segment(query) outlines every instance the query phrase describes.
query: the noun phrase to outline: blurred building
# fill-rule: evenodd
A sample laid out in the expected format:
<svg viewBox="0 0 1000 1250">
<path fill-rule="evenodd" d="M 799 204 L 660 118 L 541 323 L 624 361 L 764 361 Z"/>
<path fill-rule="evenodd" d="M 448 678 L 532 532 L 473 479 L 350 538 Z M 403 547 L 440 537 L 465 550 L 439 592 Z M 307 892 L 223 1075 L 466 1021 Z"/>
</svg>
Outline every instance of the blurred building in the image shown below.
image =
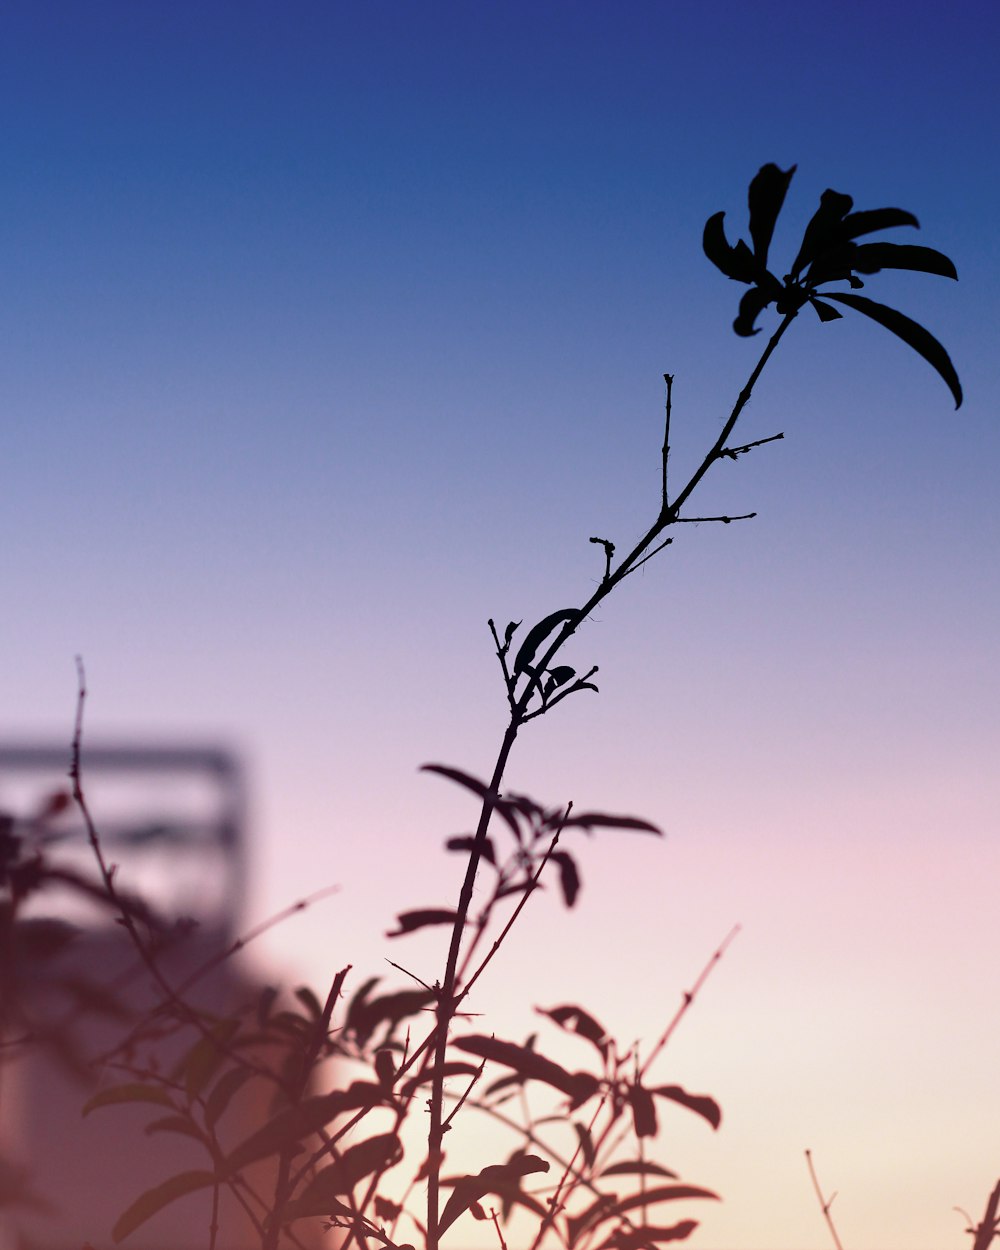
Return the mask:
<svg viewBox="0 0 1000 1250">
<path fill-rule="evenodd" d="M 166 1127 L 149 1133 L 149 1123 L 169 1118 L 170 1109 L 144 1102 L 102 1107 L 83 1117 L 80 1109 L 96 1090 L 131 1082 L 156 1085 L 149 1072 L 186 1079 L 181 1064 L 202 1036 L 161 1010 L 165 998 L 109 904 L 78 884 L 99 880 L 84 821 L 69 797 L 68 746 L 0 743 L 0 839 L 20 848 L 21 864 L 43 862 L 53 875 L 19 907 L 19 924 L 0 948 L 0 1026 L 0 1250 L 105 1250 L 112 1245 L 111 1228 L 137 1196 L 177 1174 L 211 1166 L 202 1144 Z M 234 756 L 212 747 L 133 747 L 85 745 L 82 756 L 83 789 L 118 890 L 141 898 L 161 920 L 155 955 L 157 969 L 171 987 L 184 987 L 183 1000 L 213 1021 L 253 1006 L 262 990 L 242 958 L 228 953 L 237 937 L 246 878 L 244 782 Z M 123 1243 L 147 1250 L 185 1250 L 208 1245 L 212 1190 L 200 1189 L 162 1209 Z M 265 1120 L 275 1088 L 257 1076 L 233 1096 L 217 1126 L 229 1149 Z M 248 1250 L 259 1242 L 232 1195 L 222 1191 L 217 1250 Z M 0 883 L 0 901 L 9 917 L 12 885 Z M 257 1178 L 264 1193 L 274 1181 L 262 1164 Z M 296 1233 L 305 1241 L 315 1231 L 303 1227 Z M 139 1027 L 137 1040 L 121 1045 Z"/>
</svg>

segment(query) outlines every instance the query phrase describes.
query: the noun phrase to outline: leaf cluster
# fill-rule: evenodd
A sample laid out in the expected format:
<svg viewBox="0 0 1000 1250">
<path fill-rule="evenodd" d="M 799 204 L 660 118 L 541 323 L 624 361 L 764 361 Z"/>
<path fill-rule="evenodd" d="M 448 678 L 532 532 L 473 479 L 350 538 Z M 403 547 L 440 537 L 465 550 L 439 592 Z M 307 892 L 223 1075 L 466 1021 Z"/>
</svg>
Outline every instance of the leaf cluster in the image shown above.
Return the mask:
<svg viewBox="0 0 1000 1250">
<path fill-rule="evenodd" d="M 841 318 L 842 314 L 830 301 L 856 311 L 888 329 L 929 362 L 947 384 L 958 408 L 962 401 L 962 387 L 947 351 L 925 328 L 898 311 L 854 293 L 864 287 L 863 278 L 890 269 L 920 272 L 958 279 L 954 263 L 942 253 L 926 246 L 878 241 L 857 242 L 866 236 L 901 227 L 919 227 L 916 216 L 897 207 L 854 211 L 852 197 L 828 188 L 822 193 L 817 210 L 807 224 L 800 245 L 787 273 L 780 279 L 768 268 L 770 247 L 777 220 L 796 166 L 784 171 L 774 164 L 765 164 L 750 183 L 748 194 L 750 245 L 742 239 L 730 245 L 724 229 L 725 212 L 717 212 L 707 220 L 703 234 L 704 253 L 724 275 L 751 288 L 742 296 L 733 330 L 746 337 L 759 333 L 755 320 L 772 303 L 780 315 L 793 315 L 808 303 L 824 324 Z M 829 285 L 847 282 L 851 291 L 830 291 Z"/>
</svg>

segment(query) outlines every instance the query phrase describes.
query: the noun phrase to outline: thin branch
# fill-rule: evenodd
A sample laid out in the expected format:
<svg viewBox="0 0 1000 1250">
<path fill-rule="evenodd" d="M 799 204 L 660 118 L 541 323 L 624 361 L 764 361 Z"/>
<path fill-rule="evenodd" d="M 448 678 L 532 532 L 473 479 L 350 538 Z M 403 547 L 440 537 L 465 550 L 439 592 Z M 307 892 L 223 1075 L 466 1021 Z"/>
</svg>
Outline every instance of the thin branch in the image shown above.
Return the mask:
<svg viewBox="0 0 1000 1250">
<path fill-rule="evenodd" d="M 609 540 L 596 537 L 590 537 L 590 543 L 602 545 L 605 551 L 606 565 L 602 581 L 606 582 L 610 579 L 611 573 L 611 563 L 615 549 L 615 544 Z"/>
<path fill-rule="evenodd" d="M 530 682 L 513 705 L 483 803 L 456 909 L 433 1034 L 432 1082 L 428 1136 L 428 1157 L 432 1162 L 428 1171 L 427 1200 L 426 1250 L 439 1250 L 440 1161 L 442 1157 L 444 1069 L 446 1063 L 449 1026 L 456 1009 L 456 983 L 461 947 L 483 850 L 511 750 L 528 713 L 534 687 Z M 799 309 L 786 313 L 764 348 L 713 445 L 672 504 L 665 505 L 663 500 L 653 524 L 612 574 L 604 579 L 587 601 L 565 621 L 535 666 L 537 672 L 547 669 L 555 655 L 588 616 L 626 576 L 648 558 L 650 547 L 659 540 L 664 530 L 678 518 L 678 514 L 711 466 L 719 459 L 760 376 Z"/>
<path fill-rule="evenodd" d="M 755 448 L 784 438 L 784 432 L 751 442 L 746 444 L 729 448 L 723 448 L 719 454 L 720 458 L 728 458 L 736 460 L 738 456 L 746 453 Z"/>
<path fill-rule="evenodd" d="M 640 1071 L 640 1077 L 644 1077 L 653 1063 L 669 1042 L 684 1016 L 690 1008 L 713 970 L 720 961 L 731 943 L 740 931 L 741 926 L 737 924 L 730 931 L 702 969 L 691 988 L 683 993 L 682 1001 L 660 1038 L 644 1062 Z"/>
<path fill-rule="evenodd" d="M 670 449 L 669 444 L 672 396 L 672 384 L 675 376 L 664 372 L 663 377 L 666 387 L 664 440 L 661 453 L 662 473 L 661 500 L 661 512 L 665 514 L 669 509 L 668 496 L 668 462 Z"/>
<path fill-rule="evenodd" d="M 975 1235 L 972 1250 L 989 1250 L 994 1238 L 1000 1236 L 1000 1219 L 998 1219 L 998 1208 L 1000 1208 L 1000 1182 L 999 1180 L 989 1196 L 983 1220 L 974 1228 L 967 1230 Z M 973 1221 L 969 1220 L 970 1226 Z"/>
<path fill-rule="evenodd" d="M 673 537 L 668 537 L 658 546 L 644 556 L 630 567 L 623 576 L 628 576 L 636 571 L 657 554 L 673 543 Z"/>
<path fill-rule="evenodd" d="M 556 847 L 565 824 L 573 808 L 573 803 L 569 802 L 559 822 L 538 866 L 531 879 L 530 887 L 524 890 L 513 912 L 482 962 L 457 996 L 454 1005 L 456 1011 L 461 1003 L 494 957 L 527 903 L 529 897 L 534 891 L 542 872 L 548 863 Z"/>
<path fill-rule="evenodd" d="M 727 525 L 735 521 L 754 519 L 758 513 L 752 512 L 747 514 L 728 516 L 688 517 L 676 517 L 674 523 L 679 524 L 699 524 L 707 522 L 719 522 Z"/>
<path fill-rule="evenodd" d="M 805 1155 L 810 1175 L 822 1212 L 837 1250 L 843 1250 L 830 1210 L 837 1193 L 832 1194 L 829 1199 L 825 1199 L 817 1177 L 810 1149 L 805 1149 Z"/>
</svg>

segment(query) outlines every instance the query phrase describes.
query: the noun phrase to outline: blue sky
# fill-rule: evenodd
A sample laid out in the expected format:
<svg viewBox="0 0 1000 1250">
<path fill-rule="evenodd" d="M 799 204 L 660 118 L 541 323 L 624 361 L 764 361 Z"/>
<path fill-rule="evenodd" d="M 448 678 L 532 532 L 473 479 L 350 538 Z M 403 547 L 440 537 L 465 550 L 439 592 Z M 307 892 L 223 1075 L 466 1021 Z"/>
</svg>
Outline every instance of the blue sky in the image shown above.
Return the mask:
<svg viewBox="0 0 1000 1250">
<path fill-rule="evenodd" d="M 446 901 L 452 868 L 437 849 L 467 808 L 415 768 L 430 758 L 487 773 L 504 707 L 484 620 L 531 619 L 586 597 L 600 571 L 590 534 L 628 542 L 656 511 L 664 370 L 673 373 L 677 473 L 710 443 L 760 349 L 730 332 L 740 291 L 700 254 L 704 219 L 724 208 L 732 236 L 745 229 L 746 183 L 764 161 L 798 165 L 774 247 L 790 253 L 825 186 L 918 214 L 921 242 L 952 255 L 961 280 L 878 274 L 869 292 L 926 324 L 948 346 L 967 392 L 959 413 L 931 368 L 877 326 L 800 317 L 754 396 L 745 436 L 786 438 L 706 480 L 699 510 L 760 513 L 744 526 L 696 526 L 603 609 L 573 655 L 601 665 L 601 691 L 535 727 L 508 779 L 546 801 L 635 810 L 668 828 L 664 846 L 601 839 L 580 856 L 586 884 L 579 915 L 556 917 L 553 899 L 509 957 L 539 979 L 532 1003 L 579 994 L 627 1036 L 655 1036 L 663 1008 L 620 973 L 651 950 L 670 1006 L 734 921 L 745 929 L 678 1041 L 670 1077 L 717 1092 L 728 1118 L 719 1138 L 678 1142 L 680 1171 L 726 1196 L 698 1234 L 707 1250 L 800 1250 L 825 1238 L 800 1155 L 811 1144 L 835 1189 L 844 1241 L 869 1250 L 924 1250 L 960 1233 L 952 1205 L 979 1206 L 997 1171 L 992 982 L 997 852 L 997 291 L 998 16 L 989 5 L 816 4 L 224 4 L 9 4 L 0 18 L 0 155 L 5 173 L 0 454 L 5 468 L 0 731 L 70 736 L 77 652 L 88 663 L 94 736 L 222 737 L 246 751 L 255 793 L 253 920 L 330 880 L 342 894 L 275 937 L 267 958 L 321 981 L 335 956 L 377 965 L 395 909 Z M 510 973 L 498 975 L 498 1031 L 528 1028 Z M 432 978 L 436 948 L 414 945 Z"/>
</svg>

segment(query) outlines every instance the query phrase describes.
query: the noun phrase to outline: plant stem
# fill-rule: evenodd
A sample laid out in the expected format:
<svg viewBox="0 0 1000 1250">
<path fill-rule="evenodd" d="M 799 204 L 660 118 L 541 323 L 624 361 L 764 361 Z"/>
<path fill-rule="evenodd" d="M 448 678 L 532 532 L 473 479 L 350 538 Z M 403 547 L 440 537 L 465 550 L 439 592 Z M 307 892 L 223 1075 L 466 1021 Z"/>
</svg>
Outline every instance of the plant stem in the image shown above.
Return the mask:
<svg viewBox="0 0 1000 1250">
<path fill-rule="evenodd" d="M 432 1064 L 433 1071 L 430 1102 L 430 1124 L 428 1133 L 427 1250 L 438 1250 L 439 1237 L 440 1179 L 444 1132 L 444 1077 L 449 1029 L 457 1008 L 457 984 L 460 952 L 482 854 L 507 763 L 519 730 L 530 717 L 529 704 L 537 685 L 529 680 L 517 699 L 509 687 L 510 715 L 483 804 L 459 897 L 443 979 L 438 992 Z M 716 440 L 672 504 L 667 500 L 666 489 L 669 425 L 664 437 L 660 510 L 653 524 L 613 572 L 609 569 L 587 602 L 567 619 L 534 668 L 539 674 L 547 668 L 555 655 L 588 616 L 622 580 L 649 556 L 649 550 L 666 528 L 680 520 L 679 512 L 714 462 L 719 460 L 759 377 L 797 312 L 787 312 L 767 343 Z M 672 376 L 665 375 L 667 386 L 667 418 L 669 424 Z"/>
</svg>

